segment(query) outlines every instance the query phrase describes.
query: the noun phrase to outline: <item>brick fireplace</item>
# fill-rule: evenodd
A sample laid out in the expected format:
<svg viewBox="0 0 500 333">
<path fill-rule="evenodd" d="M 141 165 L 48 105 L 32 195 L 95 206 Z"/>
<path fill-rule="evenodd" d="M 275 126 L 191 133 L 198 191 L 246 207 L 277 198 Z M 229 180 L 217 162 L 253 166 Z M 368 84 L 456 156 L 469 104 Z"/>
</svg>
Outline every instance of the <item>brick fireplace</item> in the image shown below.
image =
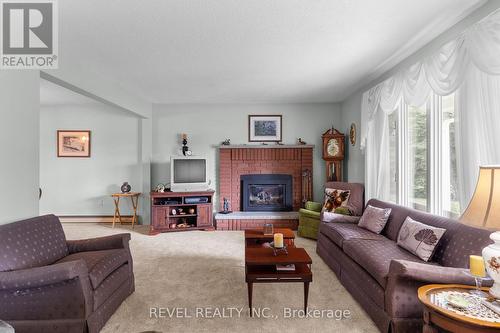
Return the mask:
<svg viewBox="0 0 500 333">
<path fill-rule="evenodd" d="M 312 180 L 313 154 L 313 146 L 282 145 L 284 146 L 221 146 L 219 149 L 219 194 L 220 206 L 222 209 L 223 198 L 227 198 L 230 202 L 231 211 L 242 211 L 241 184 L 241 175 L 272 174 L 290 175 L 292 180 L 291 203 L 293 211 L 297 211 L 300 208 L 304 199 L 310 199 L 312 191 L 312 182 L 304 181 L 304 174 L 309 174 Z"/>
</svg>

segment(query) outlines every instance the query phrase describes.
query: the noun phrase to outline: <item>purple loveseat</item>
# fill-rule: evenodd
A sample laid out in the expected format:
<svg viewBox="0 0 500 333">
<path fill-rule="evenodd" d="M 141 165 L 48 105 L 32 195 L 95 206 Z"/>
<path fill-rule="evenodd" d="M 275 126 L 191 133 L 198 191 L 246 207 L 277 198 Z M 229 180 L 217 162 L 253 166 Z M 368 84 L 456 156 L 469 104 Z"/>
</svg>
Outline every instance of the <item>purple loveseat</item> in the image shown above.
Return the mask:
<svg viewBox="0 0 500 333">
<path fill-rule="evenodd" d="M 468 268 L 469 255 L 473 254 L 480 255 L 483 248 L 491 243 L 489 231 L 464 225 L 455 220 L 437 216 L 373 199 L 368 202 L 369 205 L 382 208 L 393 208 L 385 229 L 379 235 L 349 223 L 320 223 L 317 245 L 317 252 L 335 273 L 340 281 L 365 310 L 382 332 L 421 332 L 423 309 L 417 297 L 417 289 L 422 285 L 436 283 L 453 283 L 474 285 L 474 280 L 463 272 Z M 440 241 L 430 262 L 426 263 L 396 244 L 398 232 L 407 216 L 426 224 L 447 229 Z"/>
<path fill-rule="evenodd" d="M 98 332 L 123 301 L 134 291 L 134 278 L 132 266 L 132 259 L 129 248 L 130 233 L 85 240 L 67 241 L 59 219 L 53 215 L 47 215 L 0 226 L 0 318 L 13 326 L 17 333 L 30 332 Z"/>
</svg>

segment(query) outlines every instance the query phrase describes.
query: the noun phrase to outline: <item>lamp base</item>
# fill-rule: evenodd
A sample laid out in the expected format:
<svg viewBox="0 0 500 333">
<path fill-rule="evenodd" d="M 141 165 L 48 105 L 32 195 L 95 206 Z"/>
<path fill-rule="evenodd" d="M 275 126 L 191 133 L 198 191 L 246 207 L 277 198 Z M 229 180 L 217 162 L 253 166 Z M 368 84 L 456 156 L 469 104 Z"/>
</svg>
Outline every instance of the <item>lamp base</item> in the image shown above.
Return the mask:
<svg viewBox="0 0 500 333">
<path fill-rule="evenodd" d="M 494 297 L 500 299 L 500 232 L 498 231 L 491 234 L 490 237 L 495 243 L 491 244 L 483 249 L 482 254 L 483 258 L 485 262 L 486 269 L 489 275 L 494 281 L 494 283 L 489 292 Z"/>
</svg>

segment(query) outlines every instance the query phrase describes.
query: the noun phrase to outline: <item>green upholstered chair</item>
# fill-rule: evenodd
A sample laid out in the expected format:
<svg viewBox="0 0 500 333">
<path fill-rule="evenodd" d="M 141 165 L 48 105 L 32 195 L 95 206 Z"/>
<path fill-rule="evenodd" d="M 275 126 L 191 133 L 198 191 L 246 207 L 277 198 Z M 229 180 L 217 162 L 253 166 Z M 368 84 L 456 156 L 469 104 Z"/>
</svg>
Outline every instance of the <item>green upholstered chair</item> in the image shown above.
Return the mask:
<svg viewBox="0 0 500 333">
<path fill-rule="evenodd" d="M 317 239 L 318 232 L 322 217 L 321 212 L 323 205 L 322 203 L 307 201 L 305 207 L 299 210 L 299 220 L 298 235 L 302 237 Z M 332 188 L 350 191 L 349 204 L 349 208 L 353 213 L 354 216 L 361 216 L 364 208 L 364 184 L 341 182 L 327 182 L 323 188 Z"/>
<path fill-rule="evenodd" d="M 317 239 L 318 230 L 320 222 L 320 217 L 322 208 L 322 204 L 317 202 L 309 201 L 305 203 L 305 208 L 301 208 L 299 211 L 299 218 L 298 235 L 302 237 Z"/>
</svg>

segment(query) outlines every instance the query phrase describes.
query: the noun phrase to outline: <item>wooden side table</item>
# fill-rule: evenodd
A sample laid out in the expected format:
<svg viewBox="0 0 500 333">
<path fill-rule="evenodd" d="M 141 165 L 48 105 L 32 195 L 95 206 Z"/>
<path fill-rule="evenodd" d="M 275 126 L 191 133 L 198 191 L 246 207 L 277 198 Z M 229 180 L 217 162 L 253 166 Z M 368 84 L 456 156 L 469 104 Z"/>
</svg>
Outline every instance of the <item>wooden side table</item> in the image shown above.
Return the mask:
<svg viewBox="0 0 500 333">
<path fill-rule="evenodd" d="M 433 294 L 444 291 L 463 291 L 476 288 L 472 286 L 462 285 L 445 285 L 434 284 L 422 286 L 418 290 L 418 298 L 424 306 L 424 311 L 423 316 L 424 322 L 423 333 L 436 333 L 443 329 L 450 332 L 471 333 L 486 333 L 499 332 L 500 328 L 500 323 L 487 321 L 476 318 L 472 318 L 449 310 L 432 301 Z M 481 288 L 487 292 L 489 288 Z"/>
<path fill-rule="evenodd" d="M 114 201 L 115 206 L 115 210 L 113 218 L 113 228 L 114 228 L 116 220 L 117 217 L 121 225 L 122 223 L 122 219 L 119 208 L 120 199 L 123 197 L 125 198 L 129 197 L 131 199 L 133 210 L 132 224 L 132 228 L 134 228 L 134 225 L 137 221 L 137 214 L 139 198 L 141 194 L 142 193 L 136 192 L 130 192 L 126 193 L 115 193 L 111 195 Z"/>
</svg>

